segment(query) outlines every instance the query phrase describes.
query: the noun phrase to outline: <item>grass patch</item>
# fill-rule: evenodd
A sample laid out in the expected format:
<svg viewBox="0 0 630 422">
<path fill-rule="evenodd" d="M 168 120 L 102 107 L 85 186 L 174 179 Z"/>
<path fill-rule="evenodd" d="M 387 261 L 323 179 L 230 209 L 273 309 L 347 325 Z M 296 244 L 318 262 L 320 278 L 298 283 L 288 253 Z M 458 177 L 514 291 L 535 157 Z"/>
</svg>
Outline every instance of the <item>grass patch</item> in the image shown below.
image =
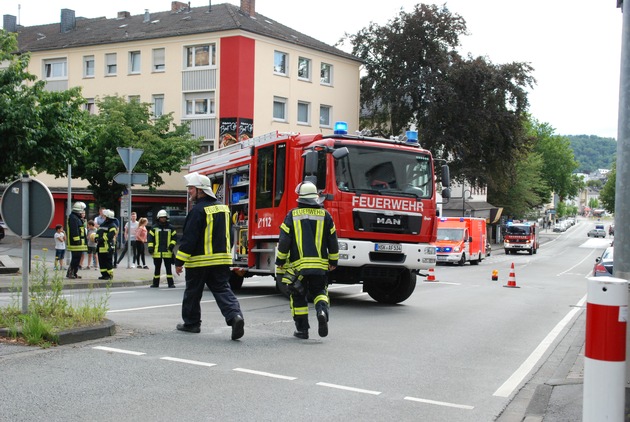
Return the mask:
<svg viewBox="0 0 630 422">
<path fill-rule="evenodd" d="M 45 259 L 35 256 L 33 260 L 35 269 L 30 273 L 29 284 L 29 290 L 28 313 L 22 314 L 20 305 L 22 295 L 21 288 L 15 287 L 12 291 L 12 299 L 10 304 L 0 309 L 0 327 L 7 328 L 12 338 L 21 338 L 28 344 L 43 347 L 50 347 L 58 342 L 58 335 L 60 331 L 99 324 L 105 320 L 110 294 L 110 285 L 106 289 L 106 295 L 96 298 L 91 288 L 85 297 L 77 304 L 72 304 L 63 295 L 63 271 L 54 271 L 47 267 Z"/>
</svg>

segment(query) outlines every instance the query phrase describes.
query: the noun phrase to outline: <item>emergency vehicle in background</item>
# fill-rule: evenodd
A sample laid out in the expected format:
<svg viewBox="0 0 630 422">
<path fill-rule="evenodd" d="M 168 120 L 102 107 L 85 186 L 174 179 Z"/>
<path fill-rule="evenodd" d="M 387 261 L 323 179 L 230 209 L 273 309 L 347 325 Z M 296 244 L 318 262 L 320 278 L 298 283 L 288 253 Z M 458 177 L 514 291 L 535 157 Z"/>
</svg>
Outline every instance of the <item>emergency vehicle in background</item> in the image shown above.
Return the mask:
<svg viewBox="0 0 630 422">
<path fill-rule="evenodd" d="M 468 262 L 472 265 L 478 265 L 486 256 L 487 235 L 486 232 L 486 220 L 482 218 L 464 217 L 443 217 L 439 219 L 436 245 L 437 263 L 455 263 L 461 266 Z"/>
<path fill-rule="evenodd" d="M 526 251 L 530 254 L 536 254 L 539 247 L 539 241 L 538 234 L 539 228 L 537 224 L 532 222 L 508 222 L 506 228 L 503 238 L 504 248 L 506 254 L 515 254 L 520 251 Z"/>
<path fill-rule="evenodd" d="M 333 135 L 271 133 L 248 139 L 220 149 L 193 157 L 188 171 L 207 175 L 212 181 L 218 199 L 229 205 L 233 218 L 232 238 L 234 243 L 231 285 L 236 289 L 241 287 L 244 277 L 256 275 L 275 276 L 275 260 L 280 226 L 288 212 L 297 206 L 296 187 L 303 181 L 311 181 L 317 186 L 320 200 L 334 218 L 340 249 L 338 267 L 328 275 L 330 283 L 349 284 L 362 283 L 364 291 L 377 301 L 384 303 L 398 303 L 407 299 L 416 287 L 416 276 L 436 265 L 435 243 L 437 232 L 437 197 L 434 161 L 430 152 L 421 148 L 417 141 L 417 132 L 408 132 L 409 139 L 395 140 L 347 134 L 347 125 L 338 121 Z M 448 165 L 442 167 L 443 198 L 450 197 Z M 277 289 L 286 294 L 284 285 L 277 281 Z"/>
</svg>

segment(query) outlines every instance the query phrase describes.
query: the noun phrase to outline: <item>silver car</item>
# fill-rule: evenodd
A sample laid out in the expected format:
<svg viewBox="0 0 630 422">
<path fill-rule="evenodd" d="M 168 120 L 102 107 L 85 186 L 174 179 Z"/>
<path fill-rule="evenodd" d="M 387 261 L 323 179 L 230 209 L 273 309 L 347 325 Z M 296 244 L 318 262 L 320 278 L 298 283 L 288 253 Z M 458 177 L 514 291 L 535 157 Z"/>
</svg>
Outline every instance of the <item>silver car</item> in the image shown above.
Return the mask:
<svg viewBox="0 0 630 422">
<path fill-rule="evenodd" d="M 597 257 L 595 263 L 593 271 L 593 276 L 613 276 L 613 258 L 614 246 L 609 246 L 611 247 L 606 248 L 600 257 Z"/>
</svg>

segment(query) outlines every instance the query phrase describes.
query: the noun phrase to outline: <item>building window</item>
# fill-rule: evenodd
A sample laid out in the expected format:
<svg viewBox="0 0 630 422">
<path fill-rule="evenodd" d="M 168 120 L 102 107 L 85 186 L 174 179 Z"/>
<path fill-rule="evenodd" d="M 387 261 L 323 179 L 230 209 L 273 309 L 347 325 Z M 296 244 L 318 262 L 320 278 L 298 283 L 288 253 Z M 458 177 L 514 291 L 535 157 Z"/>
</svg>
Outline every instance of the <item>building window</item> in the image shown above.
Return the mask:
<svg viewBox="0 0 630 422">
<path fill-rule="evenodd" d="M 129 73 L 132 74 L 139 74 L 141 70 L 141 55 L 140 51 L 131 51 L 133 52 L 129 52 Z"/>
<path fill-rule="evenodd" d="M 324 63 L 321 63 L 321 67 L 320 80 L 321 84 L 330 85 L 332 85 L 332 65 Z"/>
<path fill-rule="evenodd" d="M 320 126 L 327 127 L 331 127 L 331 106 L 324 105 L 320 105 Z"/>
<path fill-rule="evenodd" d="M 88 98 L 87 100 L 86 98 L 86 103 L 84 105 L 84 110 L 86 110 L 89 114 L 93 114 L 92 115 L 96 113 L 95 102 L 94 98 Z"/>
<path fill-rule="evenodd" d="M 298 124 L 305 124 L 309 125 L 310 123 L 310 103 L 304 102 L 298 102 L 297 111 L 297 120 Z"/>
<path fill-rule="evenodd" d="M 105 75 L 108 76 L 116 75 L 117 73 L 117 57 L 116 53 L 107 53 L 109 54 L 105 54 Z"/>
<path fill-rule="evenodd" d="M 83 76 L 86 78 L 91 78 L 95 76 L 95 61 L 94 56 L 84 56 L 83 61 Z"/>
<path fill-rule="evenodd" d="M 161 72 L 165 71 L 165 49 L 163 48 L 155 48 L 157 49 L 153 49 L 153 71 L 156 72 Z"/>
<path fill-rule="evenodd" d="M 159 117 L 163 115 L 164 100 L 164 96 L 162 95 L 153 95 L 153 105 L 152 110 L 154 117 Z"/>
<path fill-rule="evenodd" d="M 138 95 L 129 95 L 128 98 L 128 102 L 131 103 L 135 102 L 139 103 L 140 101 L 140 96 Z"/>
<path fill-rule="evenodd" d="M 215 102 L 213 94 L 203 93 L 197 93 L 193 94 L 185 94 L 185 115 L 190 117 L 193 116 L 209 116 L 215 114 Z"/>
<path fill-rule="evenodd" d="M 286 76 L 288 73 L 288 54 L 278 51 L 274 51 L 274 73 L 277 74 Z"/>
<path fill-rule="evenodd" d="M 277 121 L 281 121 L 286 122 L 287 120 L 287 115 L 286 111 L 287 103 L 287 99 L 280 97 L 274 97 L 273 106 L 273 119 Z"/>
<path fill-rule="evenodd" d="M 61 79 L 67 79 L 67 59 L 52 59 L 44 61 L 44 79 L 48 80 Z"/>
<path fill-rule="evenodd" d="M 298 62 L 298 78 L 303 80 L 307 80 L 310 81 L 311 79 L 311 60 L 303 57 L 299 57 Z"/>
<path fill-rule="evenodd" d="M 186 68 L 204 67 L 216 65 L 216 46 L 213 44 L 206 45 L 192 46 L 186 48 Z"/>
</svg>

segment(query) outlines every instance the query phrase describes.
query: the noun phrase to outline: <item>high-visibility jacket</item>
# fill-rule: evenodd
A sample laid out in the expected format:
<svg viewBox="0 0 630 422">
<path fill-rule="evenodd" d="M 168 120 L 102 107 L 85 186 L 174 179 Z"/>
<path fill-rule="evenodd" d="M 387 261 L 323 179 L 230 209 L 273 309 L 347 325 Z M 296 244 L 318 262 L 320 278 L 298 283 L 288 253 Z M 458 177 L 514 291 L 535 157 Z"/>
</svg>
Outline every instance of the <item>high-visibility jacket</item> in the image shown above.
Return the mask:
<svg viewBox="0 0 630 422">
<path fill-rule="evenodd" d="M 97 244 L 97 253 L 105 253 L 114 252 L 116 236 L 117 228 L 114 221 L 110 219 L 106 219 L 106 221 L 100 225 L 96 232 L 95 241 Z"/>
<path fill-rule="evenodd" d="M 324 208 L 300 204 L 297 208 L 290 211 L 281 225 L 276 262 L 276 266 L 283 266 L 289 260 L 292 268 L 304 275 L 325 275 L 330 265 L 337 266 L 339 255 L 339 251 L 336 230 L 332 217 Z"/>
<path fill-rule="evenodd" d="M 163 224 L 158 223 L 149 230 L 147 246 L 153 258 L 173 258 L 173 249 L 177 241 L 177 234 L 175 228 L 170 223 L 166 222 Z"/>
<path fill-rule="evenodd" d="M 175 265 L 190 268 L 232 264 L 230 236 L 230 212 L 229 207 L 210 197 L 202 197 L 194 206 L 188 214 L 184 223 L 183 234 L 175 259 Z"/>
<path fill-rule="evenodd" d="M 87 252 L 86 230 L 83 219 L 80 217 L 79 213 L 71 212 L 66 221 L 67 243 L 67 250 L 73 252 Z"/>
</svg>

